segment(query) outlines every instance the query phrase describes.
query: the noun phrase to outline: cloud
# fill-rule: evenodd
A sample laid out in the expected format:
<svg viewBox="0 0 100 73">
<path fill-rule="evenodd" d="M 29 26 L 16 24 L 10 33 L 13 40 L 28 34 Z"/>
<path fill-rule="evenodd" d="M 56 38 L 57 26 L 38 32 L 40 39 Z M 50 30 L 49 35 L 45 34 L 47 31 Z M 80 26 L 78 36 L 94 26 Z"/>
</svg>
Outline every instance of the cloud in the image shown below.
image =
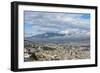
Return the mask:
<svg viewBox="0 0 100 73">
<path fill-rule="evenodd" d="M 76 33 L 80 35 L 84 35 L 82 34 L 85 30 L 85 33 L 83 34 L 90 32 L 90 14 L 73 13 L 63 13 L 47 12 L 39 12 L 25 11 L 24 13 L 25 17 L 24 15 L 25 30 L 26 33 L 29 33 L 31 32 L 30 36 L 42 33 L 49 32 L 56 32 L 68 34 L 72 34 L 72 32 L 75 36 Z M 28 34 L 24 34 L 26 35 Z M 31 27 L 28 27 L 29 26 Z"/>
<path fill-rule="evenodd" d="M 60 32 L 60 33 L 65 34 L 66 34 L 66 37 L 89 37 L 90 35 L 90 31 L 77 29 L 78 28 L 74 29 L 76 28 L 72 29 L 68 29 Z"/>
</svg>

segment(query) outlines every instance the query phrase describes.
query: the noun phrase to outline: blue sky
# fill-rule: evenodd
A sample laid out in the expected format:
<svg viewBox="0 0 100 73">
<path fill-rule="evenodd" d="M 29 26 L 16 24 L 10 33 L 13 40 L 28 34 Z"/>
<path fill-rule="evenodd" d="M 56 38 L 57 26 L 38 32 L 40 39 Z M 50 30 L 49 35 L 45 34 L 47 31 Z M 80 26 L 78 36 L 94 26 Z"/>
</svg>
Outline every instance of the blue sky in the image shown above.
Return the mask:
<svg viewBox="0 0 100 73">
<path fill-rule="evenodd" d="M 68 34 L 73 34 L 73 36 L 79 35 L 80 36 L 85 36 L 83 35 L 87 36 L 90 36 L 90 14 L 86 14 L 85 12 L 85 14 L 77 13 L 71 13 L 55 12 L 42 12 L 36 11 L 38 12 L 34 11 L 36 12 L 32 11 L 34 12 L 30 11 L 24 11 L 24 31 L 25 37 L 30 37 L 35 35 L 44 33 L 48 32 L 52 32 L 63 33 L 67 35 Z"/>
</svg>

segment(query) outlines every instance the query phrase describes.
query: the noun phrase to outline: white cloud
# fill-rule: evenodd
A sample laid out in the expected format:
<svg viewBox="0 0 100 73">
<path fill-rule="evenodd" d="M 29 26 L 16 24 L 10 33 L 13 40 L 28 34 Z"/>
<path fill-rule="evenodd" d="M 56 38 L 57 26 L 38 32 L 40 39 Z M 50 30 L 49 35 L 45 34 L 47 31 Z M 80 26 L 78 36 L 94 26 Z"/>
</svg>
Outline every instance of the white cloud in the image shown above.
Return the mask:
<svg viewBox="0 0 100 73">
<path fill-rule="evenodd" d="M 62 31 L 59 33 L 66 34 L 66 36 L 69 35 L 74 35 L 80 33 L 79 29 L 69 29 Z"/>
<path fill-rule="evenodd" d="M 67 29 L 65 30 L 60 32 L 60 33 L 65 34 L 66 34 L 66 37 L 74 37 L 72 38 L 77 37 L 89 37 L 90 35 L 90 31 L 77 29 Z"/>
<path fill-rule="evenodd" d="M 90 29 L 90 20 L 89 18 L 87 19 L 82 18 L 83 14 L 66 13 L 53 13 L 49 12 L 51 13 L 47 12 L 34 12 L 26 11 L 25 14 L 25 26 L 28 25 L 30 25 L 32 28 L 25 32 L 28 32 L 26 33 L 30 32 L 29 33 L 32 32 L 32 35 L 39 34 L 37 33 L 50 32 L 58 32 L 68 34 L 78 35 L 78 36 L 86 34 L 86 33 L 89 35 L 89 33 L 87 33 L 89 31 Z"/>
</svg>

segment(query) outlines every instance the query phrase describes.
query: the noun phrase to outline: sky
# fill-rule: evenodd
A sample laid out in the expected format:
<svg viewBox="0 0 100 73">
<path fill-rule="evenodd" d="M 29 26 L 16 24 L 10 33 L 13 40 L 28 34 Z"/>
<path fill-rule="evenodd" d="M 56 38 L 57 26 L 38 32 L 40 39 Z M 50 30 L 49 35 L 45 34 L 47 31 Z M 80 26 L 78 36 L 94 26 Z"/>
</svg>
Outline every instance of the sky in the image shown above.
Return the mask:
<svg viewBox="0 0 100 73">
<path fill-rule="evenodd" d="M 78 35 L 79 36 L 90 36 L 90 14 L 86 13 L 69 13 L 65 12 L 67 13 L 61 12 L 47 12 L 31 11 L 24 11 L 24 31 L 25 37 L 29 37 L 40 34 L 48 32 L 52 32 L 66 34 L 67 37 L 67 34 L 72 34 L 74 36 Z"/>
</svg>

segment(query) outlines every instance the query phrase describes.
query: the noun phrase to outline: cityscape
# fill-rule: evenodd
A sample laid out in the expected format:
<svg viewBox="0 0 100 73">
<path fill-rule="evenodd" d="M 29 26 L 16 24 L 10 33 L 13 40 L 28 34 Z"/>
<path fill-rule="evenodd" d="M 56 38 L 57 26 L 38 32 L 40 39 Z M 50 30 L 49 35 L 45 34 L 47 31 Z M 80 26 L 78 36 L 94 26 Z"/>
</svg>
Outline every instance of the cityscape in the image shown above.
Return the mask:
<svg viewBox="0 0 100 73">
<path fill-rule="evenodd" d="M 86 13 L 86 14 L 79 13 L 75 13 L 53 12 L 49 12 L 31 11 L 24 11 L 24 60 L 25 62 L 40 61 L 46 61 L 63 60 L 74 60 L 85 59 L 89 59 L 91 58 L 90 53 L 90 19 L 90 14 Z"/>
</svg>

